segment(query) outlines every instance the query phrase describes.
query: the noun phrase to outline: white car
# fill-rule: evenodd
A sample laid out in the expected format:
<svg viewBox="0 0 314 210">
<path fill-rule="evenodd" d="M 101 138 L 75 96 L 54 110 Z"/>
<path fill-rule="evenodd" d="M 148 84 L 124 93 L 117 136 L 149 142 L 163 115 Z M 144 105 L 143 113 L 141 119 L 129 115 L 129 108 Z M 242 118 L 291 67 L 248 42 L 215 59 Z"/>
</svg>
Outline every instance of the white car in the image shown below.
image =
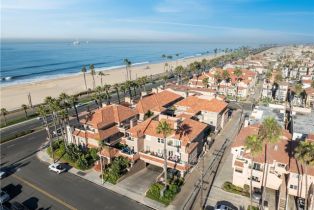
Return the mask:
<svg viewBox="0 0 314 210">
<path fill-rule="evenodd" d="M 52 171 L 53 171 L 59 174 L 67 170 L 60 165 L 62 164 L 56 163 L 49 165 L 49 170 Z"/>
<path fill-rule="evenodd" d="M 2 170 L 0 170 L 0 179 L 4 178 L 7 174 L 6 171 Z"/>
<path fill-rule="evenodd" d="M 228 206 L 221 204 L 219 204 L 215 206 L 215 210 L 234 210 L 234 209 Z"/>
<path fill-rule="evenodd" d="M 8 201 L 9 199 L 10 201 L 10 197 L 9 194 L 2 190 L 1 189 L 0 198 L 0 204 L 2 204 Z"/>
</svg>

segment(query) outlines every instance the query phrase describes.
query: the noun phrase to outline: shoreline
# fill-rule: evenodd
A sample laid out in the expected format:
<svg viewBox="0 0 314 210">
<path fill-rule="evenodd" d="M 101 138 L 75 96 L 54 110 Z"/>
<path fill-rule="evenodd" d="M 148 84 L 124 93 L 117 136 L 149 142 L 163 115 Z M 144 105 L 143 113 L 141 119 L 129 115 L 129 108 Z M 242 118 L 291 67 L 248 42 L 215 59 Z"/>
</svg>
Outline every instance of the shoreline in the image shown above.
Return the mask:
<svg viewBox="0 0 314 210">
<path fill-rule="evenodd" d="M 28 98 L 28 94 L 30 93 L 33 106 L 34 105 L 42 103 L 45 97 L 49 96 L 54 97 L 58 97 L 62 91 L 71 95 L 76 94 L 85 90 L 83 74 L 79 72 L 68 76 L 61 77 L 32 82 L 18 84 L 14 84 L 6 86 L 1 86 L 1 108 L 5 108 L 9 111 L 12 111 L 16 109 L 20 109 L 21 105 L 25 104 L 29 105 Z M 96 68 L 95 82 L 96 86 L 101 85 L 101 80 L 98 72 L 102 72 L 109 75 L 103 77 L 103 85 L 108 84 L 112 85 L 117 83 L 125 82 L 126 78 L 125 67 L 119 67 L 112 69 L 107 69 L 111 67 L 103 67 L 101 68 Z M 145 63 L 131 66 L 132 80 L 144 76 L 148 76 L 163 73 L 164 71 L 164 62 L 157 62 L 155 63 Z M 217 55 L 213 54 L 209 54 L 180 59 L 165 61 L 174 68 L 178 65 L 186 66 L 195 61 L 200 61 L 205 58 L 209 60 L 224 54 L 225 53 L 218 53 Z M 90 72 L 86 72 L 86 79 L 87 87 L 92 89 L 93 85 L 92 77 Z"/>
</svg>

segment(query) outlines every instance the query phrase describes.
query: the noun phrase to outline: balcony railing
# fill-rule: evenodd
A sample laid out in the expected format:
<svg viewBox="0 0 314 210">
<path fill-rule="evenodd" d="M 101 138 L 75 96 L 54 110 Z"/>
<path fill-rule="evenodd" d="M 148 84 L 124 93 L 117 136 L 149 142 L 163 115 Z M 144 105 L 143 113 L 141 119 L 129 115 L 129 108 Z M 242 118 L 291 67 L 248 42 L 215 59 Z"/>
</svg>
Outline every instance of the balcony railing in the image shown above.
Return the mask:
<svg viewBox="0 0 314 210">
<path fill-rule="evenodd" d="M 175 162 L 173 163 L 178 163 L 183 164 L 183 163 L 180 158 L 180 157 L 175 155 L 171 156 L 168 156 L 167 154 L 167 160 L 170 161 Z M 155 157 L 162 158 L 162 159 L 164 158 L 163 154 L 156 152 L 144 151 L 144 153 Z"/>
</svg>

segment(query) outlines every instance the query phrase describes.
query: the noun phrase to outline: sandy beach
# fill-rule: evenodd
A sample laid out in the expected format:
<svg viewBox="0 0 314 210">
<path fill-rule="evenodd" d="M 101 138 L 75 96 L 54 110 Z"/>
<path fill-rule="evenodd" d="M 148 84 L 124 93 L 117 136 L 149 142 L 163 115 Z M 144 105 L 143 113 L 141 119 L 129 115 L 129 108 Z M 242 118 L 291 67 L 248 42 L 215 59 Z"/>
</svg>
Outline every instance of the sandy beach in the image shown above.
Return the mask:
<svg viewBox="0 0 314 210">
<path fill-rule="evenodd" d="M 30 92 L 33 105 L 35 105 L 43 102 L 44 98 L 48 96 L 54 97 L 58 97 L 60 93 L 64 92 L 68 94 L 75 94 L 85 90 L 83 75 L 75 75 L 71 76 L 48 80 L 40 81 L 32 83 L 13 85 L 11 86 L 1 87 L 1 107 L 5 108 L 9 110 L 19 109 L 23 103 L 29 105 L 28 99 L 28 95 Z M 164 72 L 164 63 L 158 63 L 154 64 L 146 64 L 138 66 L 131 66 L 132 76 L 132 80 L 142 76 L 148 76 Z M 126 73 L 125 68 L 118 68 L 120 69 L 108 70 L 102 71 L 105 73 L 110 75 L 103 76 L 103 84 L 112 84 L 124 82 L 126 79 Z M 174 67 L 177 65 L 187 66 L 190 63 L 196 61 L 200 61 L 205 58 L 206 59 L 210 59 L 216 56 L 213 55 L 206 55 L 202 56 L 190 58 L 182 60 L 173 60 L 168 63 Z M 90 73 L 86 73 L 87 88 L 93 88 L 93 82 L 92 77 Z M 97 73 L 95 77 L 96 86 L 101 84 L 101 80 Z M 96 69 L 97 71 L 101 71 L 101 69 Z"/>
</svg>

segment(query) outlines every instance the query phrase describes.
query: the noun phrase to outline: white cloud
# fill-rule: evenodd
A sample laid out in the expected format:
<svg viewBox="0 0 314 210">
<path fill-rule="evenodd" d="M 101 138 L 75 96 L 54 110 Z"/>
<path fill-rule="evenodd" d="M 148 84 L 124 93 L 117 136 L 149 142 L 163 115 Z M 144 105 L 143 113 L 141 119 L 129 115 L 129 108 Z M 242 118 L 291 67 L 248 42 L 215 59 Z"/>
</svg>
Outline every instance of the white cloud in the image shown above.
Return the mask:
<svg viewBox="0 0 314 210">
<path fill-rule="evenodd" d="M 60 0 L 2 0 L 1 7 L 1 9 L 14 10 L 45 10 L 58 9 L 62 8 L 69 3 L 69 0 L 64 1 Z"/>
</svg>

